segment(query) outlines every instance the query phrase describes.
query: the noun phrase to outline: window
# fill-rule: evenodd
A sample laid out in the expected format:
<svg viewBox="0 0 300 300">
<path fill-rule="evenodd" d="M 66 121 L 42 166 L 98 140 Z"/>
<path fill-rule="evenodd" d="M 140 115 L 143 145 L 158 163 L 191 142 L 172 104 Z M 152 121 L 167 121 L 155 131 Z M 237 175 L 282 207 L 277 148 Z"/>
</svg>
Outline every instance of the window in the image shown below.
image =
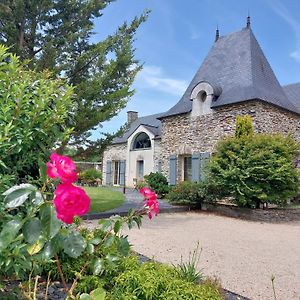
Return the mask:
<svg viewBox="0 0 300 300">
<path fill-rule="evenodd" d="M 120 185 L 120 161 L 113 161 L 113 184 L 116 185 Z"/>
<path fill-rule="evenodd" d="M 183 162 L 183 180 L 186 181 L 192 181 L 192 157 L 190 156 L 185 156 Z"/>
<path fill-rule="evenodd" d="M 142 132 L 143 133 L 138 134 L 134 141 L 133 145 L 133 149 L 144 149 L 151 148 L 151 142 L 149 137 L 146 133 Z"/>
<path fill-rule="evenodd" d="M 138 160 L 137 163 L 137 176 L 138 180 L 143 180 L 144 176 L 144 161 L 142 160 Z"/>
</svg>

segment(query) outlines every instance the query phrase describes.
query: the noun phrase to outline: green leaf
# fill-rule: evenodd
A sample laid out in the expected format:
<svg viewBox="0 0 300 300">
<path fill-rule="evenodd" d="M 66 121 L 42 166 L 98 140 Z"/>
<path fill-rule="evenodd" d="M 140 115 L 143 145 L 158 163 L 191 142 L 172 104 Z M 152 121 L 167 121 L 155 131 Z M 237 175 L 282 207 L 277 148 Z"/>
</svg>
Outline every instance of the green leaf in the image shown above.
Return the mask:
<svg viewBox="0 0 300 300">
<path fill-rule="evenodd" d="M 120 231 L 121 227 L 122 224 L 120 220 L 117 220 L 115 223 L 114 227 L 114 231 L 116 234 Z"/>
<path fill-rule="evenodd" d="M 127 239 L 127 238 L 122 237 L 119 239 L 118 248 L 119 251 L 122 255 L 127 256 L 128 254 L 130 249 L 130 245 Z"/>
<path fill-rule="evenodd" d="M 111 254 L 108 254 L 106 257 L 107 260 L 112 263 L 117 261 L 120 259 L 116 256 Z"/>
<path fill-rule="evenodd" d="M 47 260 L 48 259 L 52 258 L 54 255 L 58 253 L 58 252 L 61 248 L 62 240 L 62 238 L 60 234 L 57 234 L 56 236 L 46 243 L 46 244 L 43 250 L 42 257 Z"/>
<path fill-rule="evenodd" d="M 36 191 L 35 198 L 32 200 L 33 204 L 37 206 L 43 203 L 44 201 L 42 195 L 40 191 Z"/>
<path fill-rule="evenodd" d="M 3 228 L 0 234 L 0 251 L 2 251 L 13 241 L 20 229 L 22 225 L 22 223 L 20 220 L 14 219 L 16 220 L 12 220 L 5 224 L 3 224 Z"/>
<path fill-rule="evenodd" d="M 104 243 L 104 247 L 107 248 L 111 246 L 115 240 L 115 236 L 114 235 L 110 235 L 105 241 Z"/>
<path fill-rule="evenodd" d="M 111 221 L 113 220 L 104 220 L 106 221 L 102 222 L 102 227 L 101 229 L 106 232 L 109 231 L 111 227 L 113 222 Z"/>
<path fill-rule="evenodd" d="M 12 208 L 12 209 L 20 206 L 27 200 L 29 195 L 33 192 L 37 190 L 38 189 L 34 186 L 30 184 L 20 184 L 22 185 L 15 186 L 11 188 L 2 194 L 5 196 L 4 202 L 5 201 L 6 203 L 5 207 L 8 208 Z"/>
<path fill-rule="evenodd" d="M 91 294 L 91 299 L 94 300 L 105 300 L 106 292 L 103 288 L 99 287 L 101 288 L 94 289 L 96 290 L 91 291 L 90 296 Z"/>
<path fill-rule="evenodd" d="M 63 244 L 64 252 L 68 255 L 73 258 L 76 258 L 80 256 L 84 250 L 86 246 L 86 243 L 84 239 L 80 233 L 76 232 L 72 232 L 64 239 Z"/>
<path fill-rule="evenodd" d="M 85 293 L 81 294 L 79 299 L 82 300 L 92 300 L 91 296 L 89 294 Z"/>
<path fill-rule="evenodd" d="M 46 182 L 47 178 L 47 167 L 45 162 L 40 158 L 38 159 L 39 169 L 40 178 L 43 183 Z"/>
<path fill-rule="evenodd" d="M 40 210 L 40 218 L 42 226 L 42 231 L 45 236 L 48 240 L 52 238 L 57 234 L 61 227 L 61 222 L 57 219 L 56 214 L 55 208 L 52 206 L 48 204 L 43 204 Z"/>
<path fill-rule="evenodd" d="M 93 268 L 93 274 L 98 275 L 103 271 L 103 260 L 99 258 L 96 258 L 93 263 L 92 270 Z"/>
<path fill-rule="evenodd" d="M 94 238 L 90 240 L 90 243 L 94 245 L 99 245 L 101 243 L 102 239 L 98 238 Z"/>
<path fill-rule="evenodd" d="M 87 245 L 87 250 L 88 254 L 93 254 L 94 252 L 94 245 L 90 243 Z"/>
<path fill-rule="evenodd" d="M 27 251 L 31 256 L 40 252 L 42 249 L 44 245 L 44 242 L 43 242 L 39 240 L 37 242 L 31 245 L 29 245 L 25 248 L 27 248 Z"/>
<path fill-rule="evenodd" d="M 26 242 L 27 242 L 31 244 L 36 242 L 39 238 L 41 233 L 41 221 L 37 218 L 36 217 L 25 223 L 22 230 Z"/>
</svg>

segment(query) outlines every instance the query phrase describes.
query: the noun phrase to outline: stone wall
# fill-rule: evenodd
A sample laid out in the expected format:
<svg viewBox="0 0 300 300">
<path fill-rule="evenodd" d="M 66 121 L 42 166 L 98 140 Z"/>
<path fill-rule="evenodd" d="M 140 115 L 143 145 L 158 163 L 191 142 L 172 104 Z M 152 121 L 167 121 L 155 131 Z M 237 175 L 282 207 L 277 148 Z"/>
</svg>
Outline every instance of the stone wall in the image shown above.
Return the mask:
<svg viewBox="0 0 300 300">
<path fill-rule="evenodd" d="M 127 150 L 127 143 L 122 143 L 124 144 L 115 144 L 108 147 L 105 151 L 103 155 L 103 183 L 105 186 L 106 182 L 106 163 L 107 161 L 120 160 L 126 160 Z"/>
<path fill-rule="evenodd" d="M 219 204 L 211 204 L 207 203 L 203 205 L 202 209 L 206 211 L 229 217 L 242 219 L 252 221 L 267 222 L 274 223 L 289 222 L 300 221 L 300 209 L 287 209 L 273 208 L 262 210 L 264 209 L 257 209 L 241 208 L 234 206 L 225 205 Z"/>
<path fill-rule="evenodd" d="M 155 139 L 153 145 L 154 143 L 154 153 L 153 157 L 154 161 L 154 170 L 152 171 L 156 172 L 159 171 L 159 163 L 161 166 L 161 140 L 159 139 Z"/>
<path fill-rule="evenodd" d="M 286 134 L 290 133 L 294 134 L 295 138 L 300 140 L 300 117 L 292 113 L 263 102 L 257 101 L 248 102 L 221 107 L 213 110 L 212 114 L 193 117 L 189 114 L 175 116 L 166 118 L 162 120 L 162 149 L 161 153 L 162 165 L 162 171 L 164 175 L 168 177 L 169 165 L 169 159 L 170 155 L 182 155 L 191 154 L 197 152 L 213 152 L 217 142 L 222 137 L 234 134 L 236 118 L 239 115 L 249 114 L 252 118 L 253 123 L 255 128 L 255 132 L 265 132 L 282 133 Z M 181 167 L 179 163 L 177 173 L 179 175 L 177 180 L 181 180 Z"/>
</svg>

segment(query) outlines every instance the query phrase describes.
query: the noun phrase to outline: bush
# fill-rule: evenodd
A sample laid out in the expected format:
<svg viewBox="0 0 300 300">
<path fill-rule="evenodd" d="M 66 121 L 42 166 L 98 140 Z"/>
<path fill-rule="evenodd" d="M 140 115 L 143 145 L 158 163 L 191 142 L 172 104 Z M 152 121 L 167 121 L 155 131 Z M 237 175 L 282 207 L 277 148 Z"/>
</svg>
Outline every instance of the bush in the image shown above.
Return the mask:
<svg viewBox="0 0 300 300">
<path fill-rule="evenodd" d="M 155 262 L 148 262 L 141 265 L 135 265 L 133 269 L 127 269 L 114 279 L 114 284 L 111 292 L 107 297 L 108 300 L 117 299 L 146 299 L 150 300 L 159 299 L 190 299 L 217 300 L 222 298 L 219 285 L 210 281 L 206 281 L 199 285 L 197 285 L 182 279 L 178 274 L 176 269 L 166 265 Z"/>
<path fill-rule="evenodd" d="M 155 191 L 156 194 L 162 197 L 163 197 L 168 193 L 169 189 L 168 182 L 165 176 L 162 174 L 158 172 L 154 173 L 152 171 L 149 175 L 145 176 L 145 179 L 150 188 Z"/>
<path fill-rule="evenodd" d="M 68 135 L 70 131 L 66 130 L 66 120 L 68 116 L 68 110 L 72 104 L 71 99 L 72 89 L 65 84 L 62 80 L 51 78 L 51 74 L 45 71 L 40 73 L 33 71 L 28 71 L 21 63 L 18 57 L 9 53 L 7 48 L 0 45 L 0 96 L 1 102 L 0 125 L 0 174 L 2 174 L 0 180 L 0 192 L 5 189 L 4 184 L 10 186 L 17 183 L 24 182 L 26 178 L 38 179 L 39 175 L 39 162 L 45 162 L 52 148 L 62 142 Z M 10 176 L 10 183 L 6 182 Z M 4 173 L 6 177 L 4 181 L 3 177 Z"/>
<path fill-rule="evenodd" d="M 239 206 L 259 208 L 260 203 L 268 203 L 280 205 L 284 205 L 289 199 L 297 195 L 299 184 L 299 174 L 293 163 L 299 150 L 299 143 L 295 142 L 292 137 L 284 137 L 280 135 L 260 134 L 254 135 L 245 135 L 239 138 L 237 137 L 228 138 L 219 142 L 216 149 L 216 154 L 213 156 L 209 165 L 210 173 L 209 178 L 219 187 L 220 197 L 229 196 L 234 198 L 234 202 Z"/>
<path fill-rule="evenodd" d="M 81 172 L 80 171 L 79 178 L 80 182 L 84 184 L 92 185 L 102 181 L 102 173 L 94 168 L 90 168 L 85 170 Z"/>
<path fill-rule="evenodd" d="M 201 207 L 201 203 L 203 202 L 206 197 L 206 187 L 205 183 L 197 183 L 185 181 L 180 183 L 176 186 L 171 189 L 167 196 L 167 198 L 170 202 L 175 204 L 190 205 L 198 207 Z"/>
</svg>

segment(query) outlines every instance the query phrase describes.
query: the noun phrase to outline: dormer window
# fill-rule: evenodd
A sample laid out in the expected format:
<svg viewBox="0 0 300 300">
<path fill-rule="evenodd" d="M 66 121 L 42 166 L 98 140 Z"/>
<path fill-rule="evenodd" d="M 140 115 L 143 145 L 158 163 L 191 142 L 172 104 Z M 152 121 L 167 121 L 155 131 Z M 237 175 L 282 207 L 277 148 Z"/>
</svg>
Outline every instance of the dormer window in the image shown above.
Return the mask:
<svg viewBox="0 0 300 300">
<path fill-rule="evenodd" d="M 209 83 L 205 81 L 201 81 L 194 87 L 191 93 L 191 100 L 193 101 L 192 112 L 192 117 L 196 117 L 204 115 L 211 114 L 212 112 L 211 105 L 213 100 L 220 95 L 222 89 L 214 87 Z"/>
<path fill-rule="evenodd" d="M 133 143 L 133 150 L 140 149 L 147 149 L 151 148 L 151 141 L 149 136 L 144 132 L 143 132 L 139 134 L 138 134 L 135 139 Z"/>
<path fill-rule="evenodd" d="M 206 90 L 205 92 L 204 90 L 202 91 L 198 94 L 198 96 L 202 101 L 203 102 L 206 100 L 207 96 Z"/>
</svg>

